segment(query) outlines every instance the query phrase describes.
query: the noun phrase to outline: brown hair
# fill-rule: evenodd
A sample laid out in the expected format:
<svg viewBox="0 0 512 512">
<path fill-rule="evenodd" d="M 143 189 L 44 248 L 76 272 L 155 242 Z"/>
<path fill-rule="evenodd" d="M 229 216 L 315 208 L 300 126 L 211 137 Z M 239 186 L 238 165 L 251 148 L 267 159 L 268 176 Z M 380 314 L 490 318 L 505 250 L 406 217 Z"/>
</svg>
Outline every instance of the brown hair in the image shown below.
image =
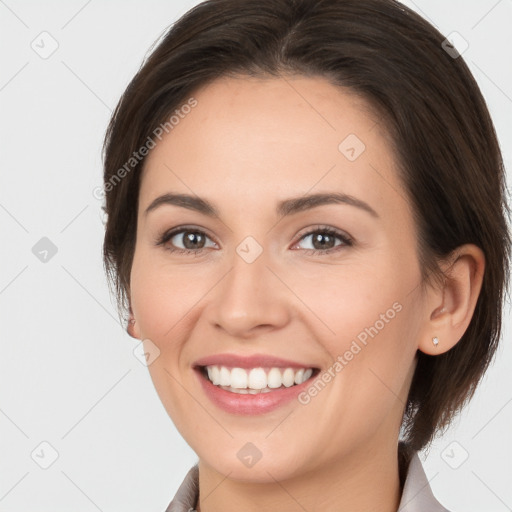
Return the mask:
<svg viewBox="0 0 512 512">
<path fill-rule="evenodd" d="M 114 284 L 120 312 L 129 310 L 129 282 L 135 242 L 139 186 L 143 157 L 126 170 L 126 162 L 143 146 L 159 125 L 197 89 L 222 76 L 281 76 L 291 74 L 323 77 L 364 97 L 382 116 L 396 152 L 400 174 L 412 205 L 419 232 L 418 249 L 425 280 L 440 276 L 437 263 L 462 244 L 474 243 L 484 251 L 486 262 L 483 284 L 472 320 L 462 339 L 450 351 L 433 357 L 420 352 L 403 419 L 403 434 L 409 450 L 422 450 L 470 398 L 493 357 L 501 334 L 502 307 L 508 278 L 511 241 L 506 216 L 510 214 L 505 197 L 506 188 L 503 163 L 494 128 L 480 90 L 461 56 L 445 50 L 444 36 L 422 18 L 395 0 L 208 0 L 196 6 L 174 24 L 150 54 L 124 92 L 112 116 L 104 142 L 104 180 L 107 220 L 104 244 L 104 264 L 110 284 Z"/>
</svg>

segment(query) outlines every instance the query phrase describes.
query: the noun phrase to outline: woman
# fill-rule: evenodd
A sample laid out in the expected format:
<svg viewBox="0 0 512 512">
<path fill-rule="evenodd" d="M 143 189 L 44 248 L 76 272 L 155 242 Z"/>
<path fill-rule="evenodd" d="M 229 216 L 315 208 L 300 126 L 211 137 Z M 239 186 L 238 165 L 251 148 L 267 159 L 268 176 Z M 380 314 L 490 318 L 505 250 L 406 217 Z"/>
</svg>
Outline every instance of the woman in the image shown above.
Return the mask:
<svg viewBox="0 0 512 512">
<path fill-rule="evenodd" d="M 104 149 L 107 226 L 104 247 L 105 266 L 115 286 L 121 311 L 128 313 L 128 333 L 143 342 L 151 378 L 166 410 L 199 459 L 187 476 L 167 511 L 267 510 L 408 511 L 447 510 L 433 497 L 418 456 L 470 398 L 494 354 L 500 335 L 502 302 L 509 264 L 510 236 L 507 226 L 503 165 L 494 129 L 479 89 L 460 55 L 431 24 L 393 0 L 211 0 L 194 7 L 171 28 L 128 86 L 109 124 Z"/>
</svg>

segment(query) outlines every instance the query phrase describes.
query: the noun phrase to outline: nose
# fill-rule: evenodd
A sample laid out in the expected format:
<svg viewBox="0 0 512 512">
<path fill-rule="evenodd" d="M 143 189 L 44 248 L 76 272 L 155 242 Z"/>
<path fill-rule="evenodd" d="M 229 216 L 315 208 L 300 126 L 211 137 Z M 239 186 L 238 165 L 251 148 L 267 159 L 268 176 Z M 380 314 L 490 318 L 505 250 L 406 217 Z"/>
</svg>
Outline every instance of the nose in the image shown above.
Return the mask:
<svg viewBox="0 0 512 512">
<path fill-rule="evenodd" d="M 268 259 L 264 252 L 254 261 L 249 263 L 236 253 L 233 255 L 231 268 L 215 288 L 210 301 L 207 315 L 210 322 L 216 329 L 220 329 L 231 336 L 246 339 L 254 336 L 263 331 L 270 331 L 284 327 L 289 322 L 291 314 L 290 293 L 281 280 L 277 277 L 274 269 L 269 267 Z"/>
</svg>

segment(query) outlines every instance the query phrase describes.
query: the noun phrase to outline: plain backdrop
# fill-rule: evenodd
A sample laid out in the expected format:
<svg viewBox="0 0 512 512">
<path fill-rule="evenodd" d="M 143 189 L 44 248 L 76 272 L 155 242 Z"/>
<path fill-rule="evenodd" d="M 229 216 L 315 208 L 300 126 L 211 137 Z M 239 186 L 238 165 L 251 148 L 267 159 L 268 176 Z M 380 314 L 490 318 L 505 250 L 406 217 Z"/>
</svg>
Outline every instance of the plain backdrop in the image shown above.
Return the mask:
<svg viewBox="0 0 512 512">
<path fill-rule="evenodd" d="M 101 260 L 103 221 L 100 202 L 92 193 L 102 182 L 101 144 L 111 112 L 154 41 L 197 1 L 37 1 L 0 0 L 0 174 L 0 223 L 1 243 L 0 288 L 0 512 L 68 512 L 164 510 L 196 457 L 178 433 L 159 400 L 146 368 L 133 353 L 137 343 L 123 331 L 107 287 Z M 471 404 L 428 453 L 421 453 L 427 475 L 438 499 L 450 510 L 469 512 L 504 512 L 512 509 L 512 362 L 510 308 L 507 304 L 503 345 Z M 512 0 L 417 0 L 404 2 L 432 22 L 445 36 L 455 31 L 470 45 L 462 54 L 480 85 L 494 120 L 510 177 L 512 160 Z"/>
</svg>

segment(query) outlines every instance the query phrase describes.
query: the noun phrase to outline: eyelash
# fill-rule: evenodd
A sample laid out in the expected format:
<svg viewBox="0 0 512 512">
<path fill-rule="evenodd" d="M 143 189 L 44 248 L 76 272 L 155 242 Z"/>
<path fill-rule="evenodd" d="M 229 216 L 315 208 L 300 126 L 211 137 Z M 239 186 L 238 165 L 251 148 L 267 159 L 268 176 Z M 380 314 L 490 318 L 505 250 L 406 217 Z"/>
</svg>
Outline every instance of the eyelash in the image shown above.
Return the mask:
<svg viewBox="0 0 512 512">
<path fill-rule="evenodd" d="M 335 237 L 342 241 L 342 244 L 336 245 L 335 247 L 327 249 L 302 249 L 306 254 L 314 256 L 328 254 L 339 251 L 345 247 L 349 247 L 353 246 L 354 242 L 349 236 L 333 228 L 325 226 L 316 226 L 315 228 L 303 234 L 295 245 L 296 245 L 305 238 L 314 234 L 320 233 Z M 178 234 L 189 232 L 203 235 L 209 239 L 208 235 L 202 230 L 190 227 L 180 227 L 164 233 L 158 240 L 156 243 L 157 246 L 164 246 L 164 248 L 172 253 L 199 256 L 206 248 L 201 248 L 197 250 L 165 247 L 165 244 L 171 239 Z"/>
</svg>

